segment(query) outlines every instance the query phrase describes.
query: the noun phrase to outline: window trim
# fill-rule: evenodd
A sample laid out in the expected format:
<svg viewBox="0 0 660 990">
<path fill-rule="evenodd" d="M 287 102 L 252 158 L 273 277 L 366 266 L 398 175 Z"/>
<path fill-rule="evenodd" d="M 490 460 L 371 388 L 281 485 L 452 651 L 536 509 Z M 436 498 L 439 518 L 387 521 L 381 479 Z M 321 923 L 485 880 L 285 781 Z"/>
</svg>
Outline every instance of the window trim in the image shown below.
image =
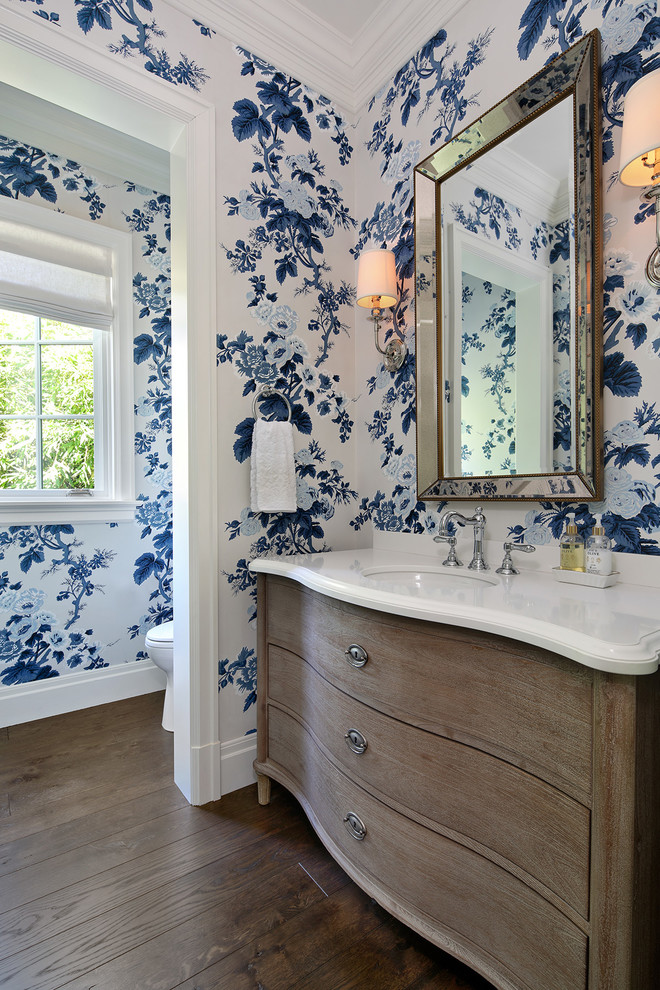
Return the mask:
<svg viewBox="0 0 660 990">
<path fill-rule="evenodd" d="M 10 490 L 0 490 L 0 523 L 73 522 L 100 521 L 109 522 L 133 520 L 137 503 L 135 496 L 134 420 L 133 305 L 132 289 L 133 281 L 132 234 L 42 207 L 2 197 L 0 201 L 0 215 L 106 247 L 111 251 L 113 312 L 111 329 L 93 331 L 103 355 L 99 393 L 103 400 L 98 420 L 107 477 L 95 479 L 97 487 L 91 496 L 76 496 L 50 491 L 21 492 L 19 497 L 12 496 Z M 97 386 L 95 375 L 95 403 Z"/>
</svg>

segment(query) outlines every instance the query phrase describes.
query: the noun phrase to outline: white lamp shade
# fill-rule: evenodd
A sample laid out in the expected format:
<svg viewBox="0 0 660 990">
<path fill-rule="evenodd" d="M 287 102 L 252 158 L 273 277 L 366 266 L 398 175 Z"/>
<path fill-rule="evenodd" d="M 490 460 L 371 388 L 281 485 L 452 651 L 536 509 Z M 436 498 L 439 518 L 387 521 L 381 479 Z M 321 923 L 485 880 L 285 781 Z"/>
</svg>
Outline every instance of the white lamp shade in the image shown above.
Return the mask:
<svg viewBox="0 0 660 990">
<path fill-rule="evenodd" d="M 395 261 L 393 251 L 382 249 L 370 249 L 361 253 L 358 266 L 357 295 L 357 305 L 367 308 L 384 308 L 394 306 L 397 301 L 397 291 Z M 374 296 L 379 298 L 379 302 L 375 307 L 373 301 Z"/>
<path fill-rule="evenodd" d="M 648 167 L 642 161 L 642 156 L 651 153 L 651 161 L 655 160 L 652 152 L 658 151 L 657 159 L 660 164 L 660 69 L 643 76 L 633 85 L 625 97 L 620 159 L 619 178 L 623 184 L 631 186 L 648 186 L 652 184 L 652 175 L 660 170 L 660 165 L 654 169 Z"/>
</svg>

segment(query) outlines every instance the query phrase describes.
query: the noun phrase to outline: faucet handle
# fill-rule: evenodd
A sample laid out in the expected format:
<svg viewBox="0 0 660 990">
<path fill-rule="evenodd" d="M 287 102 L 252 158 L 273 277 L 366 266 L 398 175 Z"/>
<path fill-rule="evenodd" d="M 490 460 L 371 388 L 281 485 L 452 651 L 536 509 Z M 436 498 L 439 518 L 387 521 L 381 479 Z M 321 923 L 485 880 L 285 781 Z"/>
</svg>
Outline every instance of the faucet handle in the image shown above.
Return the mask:
<svg viewBox="0 0 660 990">
<path fill-rule="evenodd" d="M 513 565 L 511 550 L 527 553 L 535 552 L 535 547 L 528 544 L 512 544 L 510 541 L 503 544 L 505 555 L 501 566 L 496 569 L 496 573 L 507 575 L 515 575 L 520 573 Z"/>
<path fill-rule="evenodd" d="M 443 566 L 454 567 L 460 567 L 464 564 L 456 557 L 456 548 L 457 540 L 456 536 L 437 535 L 433 538 L 435 542 L 446 542 L 449 547 L 448 557 L 443 562 Z"/>
</svg>

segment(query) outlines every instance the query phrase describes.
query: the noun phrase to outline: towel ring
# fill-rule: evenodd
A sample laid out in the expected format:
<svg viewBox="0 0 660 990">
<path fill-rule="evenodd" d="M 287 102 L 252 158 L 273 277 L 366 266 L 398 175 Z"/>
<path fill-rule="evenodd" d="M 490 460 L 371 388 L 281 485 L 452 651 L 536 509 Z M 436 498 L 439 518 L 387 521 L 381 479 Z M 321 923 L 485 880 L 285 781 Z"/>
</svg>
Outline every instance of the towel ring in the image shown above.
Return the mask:
<svg viewBox="0 0 660 990">
<path fill-rule="evenodd" d="M 253 417 L 255 420 L 259 417 L 258 402 L 263 398 L 267 398 L 272 396 L 276 396 L 282 399 L 286 405 L 287 409 L 287 417 L 286 422 L 290 422 L 292 415 L 292 407 L 287 397 L 279 391 L 269 386 L 264 386 L 256 395 L 253 402 Z"/>
</svg>

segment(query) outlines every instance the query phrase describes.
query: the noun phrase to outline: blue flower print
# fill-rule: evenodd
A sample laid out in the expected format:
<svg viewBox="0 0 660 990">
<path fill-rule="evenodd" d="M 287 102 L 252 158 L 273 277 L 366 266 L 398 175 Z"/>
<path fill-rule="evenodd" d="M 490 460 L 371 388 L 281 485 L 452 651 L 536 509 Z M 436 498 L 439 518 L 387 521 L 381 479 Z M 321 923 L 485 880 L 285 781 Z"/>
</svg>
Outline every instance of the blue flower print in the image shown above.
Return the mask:
<svg viewBox="0 0 660 990">
<path fill-rule="evenodd" d="M 41 663 L 36 660 L 19 660 L 6 668 L 2 677 L 2 683 L 7 686 L 15 685 L 32 682 L 58 676 L 58 672 L 53 669 L 49 664 Z"/>
<path fill-rule="evenodd" d="M 155 20 L 142 21 L 135 9 L 135 3 L 150 13 L 153 9 L 152 0 L 109 0 L 75 0 L 78 26 L 86 34 L 96 27 L 108 31 L 113 28 L 112 14 L 116 14 L 121 21 L 124 31 L 132 31 L 134 39 L 124 32 L 120 44 L 112 43 L 107 46 L 112 53 L 127 57 L 139 54 L 145 57 L 144 69 L 174 84 L 186 85 L 199 91 L 208 78 L 206 72 L 186 56 L 181 53 L 178 62 L 173 64 L 167 52 L 154 46 L 155 39 L 164 37 L 165 33 L 157 27 Z"/>
<path fill-rule="evenodd" d="M 171 474 L 169 461 L 171 434 L 170 351 L 171 343 L 169 222 L 169 198 L 130 181 L 108 186 L 74 161 L 9 139 L 0 139 L 0 195 L 37 200 L 49 207 L 73 214 L 87 213 L 91 219 L 120 227 L 123 221 L 133 236 L 136 259 L 142 255 L 144 270 L 133 275 L 137 322 L 149 320 L 149 326 L 137 329 L 134 344 L 137 388 L 144 389 L 135 398 L 136 422 L 135 449 L 146 484 L 136 512 L 142 539 L 150 539 L 152 566 L 138 569 L 154 584 L 150 607 L 155 614 L 171 616 Z M 13 554 L 15 571 L 6 572 L 0 582 L 0 681 L 7 684 L 60 676 L 68 670 L 100 668 L 110 664 L 94 634 L 95 617 L 105 590 L 100 577 L 114 564 L 115 554 L 91 526 L 56 525 L 16 525 L 0 531 L 0 559 Z M 22 587 L 27 575 L 30 581 L 44 579 L 37 587 Z M 121 663 L 136 658 L 124 649 Z M 96 528 L 107 533 L 105 524 L 99 523 Z"/>
<path fill-rule="evenodd" d="M 136 521 L 141 525 L 150 530 L 155 529 L 161 529 L 167 526 L 171 516 L 170 512 L 163 509 L 159 504 L 157 500 L 152 498 L 139 503 L 136 513 Z"/>
<path fill-rule="evenodd" d="M 299 320 L 298 314 L 288 305 L 280 305 L 273 309 L 268 322 L 272 330 L 281 335 L 287 337 L 295 332 L 297 328 Z"/>
<path fill-rule="evenodd" d="M 623 101 L 629 88 L 646 73 L 656 67 L 657 57 L 654 50 L 657 38 L 656 3 L 651 0 L 640 0 L 630 3 L 619 0 L 591 0 L 591 8 L 602 11 L 602 20 L 599 25 L 602 39 L 601 79 L 604 124 L 603 133 L 603 157 L 606 162 L 613 158 L 614 152 L 613 128 L 622 125 Z M 518 44 L 518 51 L 522 60 L 527 59 L 537 44 L 541 43 L 547 49 L 557 43 L 560 52 L 565 51 L 584 34 L 582 19 L 589 7 L 584 0 L 531 0 L 523 12 L 520 22 L 521 35 Z M 548 54 L 550 60 L 556 52 Z"/>
<path fill-rule="evenodd" d="M 279 184 L 279 192 L 286 208 L 298 213 L 304 218 L 309 219 L 315 211 L 316 204 L 314 199 L 300 182 L 281 180 Z"/>
<path fill-rule="evenodd" d="M 607 493 L 603 506 L 604 512 L 610 513 L 625 519 L 632 519 L 639 515 L 644 505 L 644 494 L 653 496 L 652 492 L 648 492 L 647 487 L 635 482 L 629 472 L 624 470 L 608 469 L 607 474 Z"/>
<path fill-rule="evenodd" d="M 243 708 L 244 713 L 256 702 L 256 655 L 254 649 L 243 647 L 235 661 L 230 662 L 228 658 L 218 663 L 218 690 L 234 684 L 238 691 L 246 695 Z"/>
<path fill-rule="evenodd" d="M 623 317 L 633 323 L 645 322 L 649 319 L 655 317 L 659 308 L 659 301 L 658 292 L 647 283 L 639 281 L 633 281 L 628 283 L 624 290 L 616 295 L 615 303 L 621 310 Z"/>
<path fill-rule="evenodd" d="M 254 203 L 248 190 L 244 189 L 240 191 L 237 201 L 237 211 L 239 216 L 244 220 L 251 221 L 258 219 L 260 215 L 257 205 Z"/>
<path fill-rule="evenodd" d="M 542 546 L 551 543 L 553 538 L 551 530 L 548 527 L 537 521 L 538 514 L 534 509 L 525 514 L 525 531 L 524 542 L 528 543 L 535 546 Z"/>
</svg>

